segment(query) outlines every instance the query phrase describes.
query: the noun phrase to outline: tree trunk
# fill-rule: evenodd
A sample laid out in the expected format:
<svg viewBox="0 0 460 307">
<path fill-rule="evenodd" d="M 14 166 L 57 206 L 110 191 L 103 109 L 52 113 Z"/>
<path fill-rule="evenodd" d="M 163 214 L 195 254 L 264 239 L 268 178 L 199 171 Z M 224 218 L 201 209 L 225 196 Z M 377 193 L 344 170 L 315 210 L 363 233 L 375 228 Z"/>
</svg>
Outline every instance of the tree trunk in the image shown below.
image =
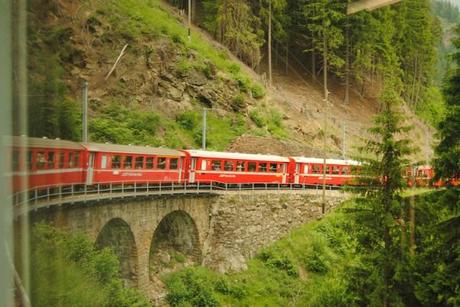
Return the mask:
<svg viewBox="0 0 460 307">
<path fill-rule="evenodd" d="M 350 79 L 350 46 L 349 33 L 349 29 L 348 18 L 347 20 L 346 39 L 346 76 L 345 95 L 345 101 L 344 99 L 345 104 L 349 104 L 349 99 Z"/>
<path fill-rule="evenodd" d="M 286 46 L 285 52 L 286 50 L 285 57 L 285 71 L 286 75 L 288 75 L 289 63 L 289 41 L 287 41 Z"/>
<path fill-rule="evenodd" d="M 271 8 L 271 0 L 269 0 L 269 4 L 268 29 L 268 55 L 269 75 L 269 83 L 270 87 L 272 84 L 272 49 L 271 51 L 272 44 L 271 40 L 272 36 L 271 31 L 272 31 L 271 26 L 271 13 L 272 15 Z"/>
<path fill-rule="evenodd" d="M 312 52 L 311 57 L 312 55 L 311 61 L 312 59 L 312 72 L 313 80 L 317 81 L 316 80 L 316 61 L 315 52 L 313 48 Z"/>
<path fill-rule="evenodd" d="M 410 199 L 409 214 L 409 227 L 410 231 L 409 246 L 409 251 L 411 256 L 414 256 L 415 248 L 415 201 L 415 197 L 413 194 Z"/>
</svg>

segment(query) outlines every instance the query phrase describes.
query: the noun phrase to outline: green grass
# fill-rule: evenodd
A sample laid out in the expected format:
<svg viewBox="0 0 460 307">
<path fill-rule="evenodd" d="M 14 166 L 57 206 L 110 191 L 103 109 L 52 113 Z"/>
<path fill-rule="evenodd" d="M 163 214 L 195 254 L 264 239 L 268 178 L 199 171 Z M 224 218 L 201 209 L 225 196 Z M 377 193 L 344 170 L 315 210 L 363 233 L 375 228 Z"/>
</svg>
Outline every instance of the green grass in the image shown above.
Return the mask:
<svg viewBox="0 0 460 307">
<path fill-rule="evenodd" d="M 347 290 L 350 286 L 347 277 L 347 272 L 360 265 L 360 258 L 356 251 L 357 243 L 350 233 L 351 223 L 345 214 L 338 212 L 329 215 L 321 221 L 312 222 L 293 231 L 285 238 L 264 249 L 253 259 L 248 262 L 248 269 L 238 273 L 220 274 L 201 267 L 189 268 L 166 276 L 165 281 L 169 291 L 168 302 L 173 306 L 215 306 L 219 305 L 226 306 L 351 306 L 356 302 L 356 298 Z M 202 298 L 198 303 L 197 298 Z"/>
<path fill-rule="evenodd" d="M 249 117 L 254 123 L 258 129 L 256 129 L 256 134 L 261 136 L 269 134 L 274 136 L 277 138 L 282 139 L 287 138 L 288 134 L 285 129 L 282 122 L 282 115 L 277 109 L 273 108 L 264 107 L 263 105 L 256 106 L 258 107 L 252 109 L 249 113 Z"/>
</svg>

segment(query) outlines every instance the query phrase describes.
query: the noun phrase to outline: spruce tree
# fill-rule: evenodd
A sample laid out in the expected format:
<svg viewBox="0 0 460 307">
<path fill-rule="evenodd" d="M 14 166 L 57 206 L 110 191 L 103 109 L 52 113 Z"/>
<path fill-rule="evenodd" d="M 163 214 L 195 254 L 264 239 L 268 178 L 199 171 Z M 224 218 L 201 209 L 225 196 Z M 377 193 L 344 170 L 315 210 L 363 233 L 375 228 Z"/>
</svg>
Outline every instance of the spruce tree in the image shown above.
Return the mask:
<svg viewBox="0 0 460 307">
<path fill-rule="evenodd" d="M 399 111 L 399 105 L 400 97 L 398 91 L 398 80 L 393 76 L 387 74 L 386 82 L 381 94 L 381 112 L 375 117 L 375 126 L 369 129 L 370 138 L 362 148 L 363 160 L 361 184 L 363 188 L 359 190 L 361 195 L 358 199 L 359 209 L 356 217 L 363 230 L 361 234 L 361 246 L 366 254 L 365 258 L 370 262 L 371 267 L 375 267 L 373 283 L 373 287 L 368 296 L 368 303 L 386 306 L 392 305 L 400 301 L 396 287 L 397 281 L 396 275 L 403 258 L 400 243 L 405 235 L 402 230 L 404 223 L 404 208 L 401 196 L 401 192 L 405 186 L 405 181 L 402 175 L 404 170 L 408 163 L 406 157 L 412 150 L 408 141 L 402 137 L 410 128 L 402 125 L 403 116 Z"/>
<path fill-rule="evenodd" d="M 435 161 L 436 177 L 448 180 L 453 177 L 459 176 L 460 172 L 460 24 L 456 30 L 456 39 L 452 42 L 457 51 L 453 56 L 455 66 L 447 80 L 444 91 L 447 107 L 447 113 L 445 118 L 441 123 L 439 129 L 439 134 L 441 141 L 435 150 L 437 157 Z"/>
</svg>

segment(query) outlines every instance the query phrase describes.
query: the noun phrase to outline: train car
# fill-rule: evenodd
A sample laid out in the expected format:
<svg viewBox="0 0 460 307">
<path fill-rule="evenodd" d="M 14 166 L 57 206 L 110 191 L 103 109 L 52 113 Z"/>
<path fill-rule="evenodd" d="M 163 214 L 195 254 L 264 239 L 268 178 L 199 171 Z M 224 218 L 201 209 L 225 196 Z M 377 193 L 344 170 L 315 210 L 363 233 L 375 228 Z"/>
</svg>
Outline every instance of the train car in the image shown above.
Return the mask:
<svg viewBox="0 0 460 307">
<path fill-rule="evenodd" d="M 25 188 L 32 189 L 42 187 L 48 187 L 66 185 L 81 184 L 85 182 L 86 177 L 84 148 L 78 143 L 57 139 L 18 137 L 11 137 L 11 163 L 13 170 L 13 191 L 19 191 Z M 26 175 L 28 179 L 24 180 Z"/>
<path fill-rule="evenodd" d="M 164 148 L 158 148 L 139 146 L 107 144 L 88 143 L 83 145 L 87 151 L 88 159 L 86 183 L 88 185 L 103 183 L 144 183 L 149 182 L 153 184 L 158 183 L 180 183 L 184 181 L 185 177 L 184 165 L 186 156 L 183 152 L 176 150 Z"/>
<path fill-rule="evenodd" d="M 305 185 L 314 185 L 323 183 L 323 170 L 324 160 L 320 158 L 294 157 L 290 157 L 291 163 L 290 171 L 291 175 L 291 183 Z M 326 159 L 326 184 L 329 185 L 338 186 L 352 183 L 353 175 L 353 169 L 359 168 L 360 163 L 352 160 Z"/>
<path fill-rule="evenodd" d="M 289 158 L 273 155 L 250 154 L 223 152 L 219 152 L 196 150 L 183 150 L 188 156 L 189 165 L 187 165 L 189 181 L 191 183 L 207 183 L 216 182 L 221 183 L 244 184 L 248 183 L 261 184 L 284 184 L 288 183 L 288 170 Z"/>
<path fill-rule="evenodd" d="M 408 187 L 412 187 L 415 179 L 415 186 L 420 187 L 425 187 L 435 185 L 436 187 L 436 183 L 433 183 L 434 173 L 434 171 L 431 166 L 427 165 L 420 165 L 412 167 L 408 167 L 405 172 L 405 177 L 407 181 Z"/>
</svg>

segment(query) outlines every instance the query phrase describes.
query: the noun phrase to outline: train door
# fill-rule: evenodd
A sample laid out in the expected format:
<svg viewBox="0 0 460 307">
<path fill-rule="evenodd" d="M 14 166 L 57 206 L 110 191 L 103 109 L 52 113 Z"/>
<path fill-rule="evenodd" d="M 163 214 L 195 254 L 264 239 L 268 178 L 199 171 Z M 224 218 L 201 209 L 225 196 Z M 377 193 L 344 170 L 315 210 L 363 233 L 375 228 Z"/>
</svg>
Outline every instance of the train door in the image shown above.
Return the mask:
<svg viewBox="0 0 460 307">
<path fill-rule="evenodd" d="M 178 159 L 179 163 L 178 168 L 178 183 L 181 183 L 183 173 L 184 163 L 184 157 L 183 159 L 182 157 Z"/>
<path fill-rule="evenodd" d="M 95 158 L 95 154 L 94 152 L 90 152 L 89 155 L 87 172 L 86 185 L 92 185 L 93 183 L 94 164 Z"/>
<path fill-rule="evenodd" d="M 282 174 L 283 172 L 282 182 L 283 184 L 287 183 L 287 163 L 283 163 L 282 166 Z"/>
<path fill-rule="evenodd" d="M 196 174 L 195 169 L 196 171 L 196 166 L 197 158 L 193 158 L 192 156 L 191 161 L 190 172 L 189 179 L 190 183 L 194 183 L 196 179 L 195 176 Z"/>
<path fill-rule="evenodd" d="M 300 170 L 300 163 L 296 163 L 295 170 L 294 178 L 294 182 L 295 184 L 299 184 Z"/>
</svg>

